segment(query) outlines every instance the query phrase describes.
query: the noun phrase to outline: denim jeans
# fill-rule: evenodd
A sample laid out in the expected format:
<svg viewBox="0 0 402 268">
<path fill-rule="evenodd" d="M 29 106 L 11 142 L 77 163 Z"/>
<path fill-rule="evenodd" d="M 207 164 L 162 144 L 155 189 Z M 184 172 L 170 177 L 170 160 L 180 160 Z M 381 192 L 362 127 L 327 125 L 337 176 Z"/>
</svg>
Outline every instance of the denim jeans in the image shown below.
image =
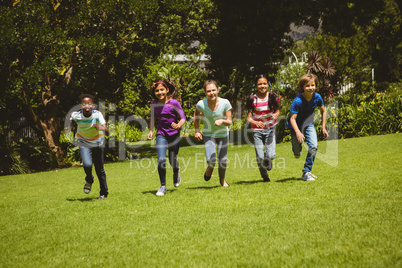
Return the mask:
<svg viewBox="0 0 402 268">
<path fill-rule="evenodd" d="M 94 164 L 96 173 L 100 184 L 100 195 L 108 196 L 108 188 L 106 178 L 106 174 L 104 168 L 104 146 L 103 145 L 94 147 L 84 146 L 79 146 L 81 156 L 83 164 L 84 170 L 86 174 L 85 181 L 92 184 L 94 182 L 94 178 L 92 174 L 92 164 Z"/>
<path fill-rule="evenodd" d="M 264 165 L 265 159 L 273 160 L 275 159 L 276 143 L 276 127 L 272 127 L 262 130 L 254 130 L 253 132 L 255 152 L 256 152 L 256 158 L 260 173 L 263 179 L 268 179 L 267 167 Z"/>
<path fill-rule="evenodd" d="M 175 135 L 170 136 L 156 135 L 156 146 L 158 158 L 158 171 L 161 185 L 166 185 L 166 153 L 168 149 L 169 162 L 173 169 L 173 172 L 176 173 L 179 171 L 179 164 L 177 158 L 179 150 L 180 142 L 180 133 Z"/>
<path fill-rule="evenodd" d="M 303 129 L 303 133 L 305 137 L 305 140 L 308 146 L 308 153 L 306 158 L 304 167 L 302 171 L 303 173 L 311 171 L 315 158 L 317 152 L 318 144 L 318 140 L 317 135 L 314 124 L 310 124 Z M 298 142 L 296 134 L 294 130 L 293 129 L 291 130 L 292 148 L 294 155 L 300 155 L 300 154 L 302 150 L 302 144 Z"/>
<path fill-rule="evenodd" d="M 216 156 L 216 151 L 217 149 L 218 159 L 218 168 L 219 178 L 221 179 L 225 178 L 226 169 L 227 161 L 228 139 L 228 137 L 220 138 L 215 138 L 208 136 L 204 136 L 204 144 L 206 156 L 207 163 L 210 168 L 214 169 L 216 162 L 217 157 Z"/>
</svg>

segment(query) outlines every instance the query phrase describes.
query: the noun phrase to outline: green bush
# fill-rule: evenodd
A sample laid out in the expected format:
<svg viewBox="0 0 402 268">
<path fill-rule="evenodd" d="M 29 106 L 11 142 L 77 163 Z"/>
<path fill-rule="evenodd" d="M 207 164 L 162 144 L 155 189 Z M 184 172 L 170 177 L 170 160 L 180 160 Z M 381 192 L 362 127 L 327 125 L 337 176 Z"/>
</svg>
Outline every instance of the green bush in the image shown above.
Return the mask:
<svg viewBox="0 0 402 268">
<path fill-rule="evenodd" d="M 339 107 L 337 115 L 328 119 L 328 126 L 338 127 L 339 133 L 339 138 L 347 138 L 394 133 L 398 133 L 402 128 L 402 96 L 401 98 L 402 89 L 401 84 L 390 84 L 387 90 L 382 92 L 376 92 L 374 88 L 370 91 L 357 97 L 358 96 L 353 96 L 353 101 L 347 104 L 345 100 L 351 99 L 347 96 L 338 98 L 339 102 Z"/>
<path fill-rule="evenodd" d="M 35 139 L 28 138 L 24 138 L 19 140 L 18 145 L 18 151 L 20 155 L 21 159 L 22 159 L 26 162 L 28 166 L 31 171 L 42 171 L 52 169 L 58 167 L 59 165 L 58 161 L 55 155 L 50 151 L 48 146 L 43 138 Z"/>
</svg>

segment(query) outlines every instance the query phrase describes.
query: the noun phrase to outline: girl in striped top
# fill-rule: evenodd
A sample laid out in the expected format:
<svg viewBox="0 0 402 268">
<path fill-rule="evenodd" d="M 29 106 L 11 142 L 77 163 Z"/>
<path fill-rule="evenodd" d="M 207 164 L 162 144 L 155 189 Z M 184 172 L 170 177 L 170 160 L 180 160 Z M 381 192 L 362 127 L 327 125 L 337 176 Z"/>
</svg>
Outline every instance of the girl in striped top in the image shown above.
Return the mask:
<svg viewBox="0 0 402 268">
<path fill-rule="evenodd" d="M 276 142 L 275 127 L 277 123 L 277 119 L 280 113 L 279 108 L 279 99 L 276 94 L 271 91 L 268 91 L 269 85 L 267 77 L 264 75 L 257 75 L 255 86 L 257 87 L 257 93 L 250 96 L 247 106 L 248 110 L 247 121 L 250 123 L 253 130 L 254 143 L 257 162 L 261 176 L 264 182 L 268 182 L 270 181 L 267 170 L 268 171 L 272 169 L 272 161 L 275 157 Z"/>
</svg>

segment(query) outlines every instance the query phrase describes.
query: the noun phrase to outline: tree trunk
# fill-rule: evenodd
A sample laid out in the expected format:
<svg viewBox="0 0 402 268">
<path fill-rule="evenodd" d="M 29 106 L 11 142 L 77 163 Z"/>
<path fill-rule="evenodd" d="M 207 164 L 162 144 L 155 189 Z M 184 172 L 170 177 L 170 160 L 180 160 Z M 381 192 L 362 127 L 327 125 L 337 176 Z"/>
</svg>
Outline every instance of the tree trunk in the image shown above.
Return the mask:
<svg viewBox="0 0 402 268">
<path fill-rule="evenodd" d="M 29 98 L 27 93 L 28 89 L 23 91 L 23 102 L 28 112 L 28 116 L 41 131 L 51 152 L 59 159 L 63 158 L 65 156 L 65 152 L 62 151 L 61 145 L 59 140 L 61 131 L 61 126 L 58 119 L 59 101 L 56 95 L 52 95 L 47 84 L 43 89 L 42 98 L 42 102 L 45 108 L 45 118 L 41 120 L 34 110 L 32 106 Z"/>
<path fill-rule="evenodd" d="M 30 97 L 30 89 L 23 90 L 23 103 L 27 110 L 28 116 L 41 131 L 51 152 L 60 160 L 64 158 L 66 154 L 62 149 L 59 139 L 63 126 L 59 120 L 59 115 L 60 101 L 57 94 L 52 93 L 50 73 L 45 72 L 42 79 L 42 102 L 44 109 L 44 118 L 40 118 L 38 114 L 35 111 L 31 104 Z M 80 52 L 79 45 L 76 45 L 73 49 L 69 59 L 66 61 L 70 66 L 64 76 L 62 82 L 62 86 L 68 85 L 70 83 L 73 74 L 78 65 L 78 61 L 77 56 Z M 62 164 L 62 161 L 58 162 Z"/>
</svg>

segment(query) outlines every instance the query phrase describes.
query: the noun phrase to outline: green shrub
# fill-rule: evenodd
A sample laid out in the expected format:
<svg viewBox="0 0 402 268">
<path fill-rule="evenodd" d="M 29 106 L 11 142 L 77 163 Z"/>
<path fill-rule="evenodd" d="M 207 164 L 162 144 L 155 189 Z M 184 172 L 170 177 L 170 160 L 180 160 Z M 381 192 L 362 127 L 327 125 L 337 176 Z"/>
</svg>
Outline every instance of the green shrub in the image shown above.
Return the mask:
<svg viewBox="0 0 402 268">
<path fill-rule="evenodd" d="M 43 138 L 35 139 L 28 138 L 24 138 L 19 140 L 18 145 L 18 151 L 20 155 L 21 159 L 25 160 L 28 166 L 31 171 L 42 171 L 52 169 L 58 167 L 59 165 L 58 161 L 56 157 L 50 150 L 47 144 Z"/>
<path fill-rule="evenodd" d="M 339 138 L 347 138 L 394 133 L 398 133 L 402 127 L 402 107 L 401 87 L 397 84 L 391 84 L 389 88 L 386 92 L 376 92 L 373 90 L 361 95 L 355 99 L 361 101 L 358 103 L 353 102 L 352 104 L 345 103 L 341 98 L 337 116 L 328 119 L 328 126 L 338 126 L 339 134 Z"/>
</svg>

